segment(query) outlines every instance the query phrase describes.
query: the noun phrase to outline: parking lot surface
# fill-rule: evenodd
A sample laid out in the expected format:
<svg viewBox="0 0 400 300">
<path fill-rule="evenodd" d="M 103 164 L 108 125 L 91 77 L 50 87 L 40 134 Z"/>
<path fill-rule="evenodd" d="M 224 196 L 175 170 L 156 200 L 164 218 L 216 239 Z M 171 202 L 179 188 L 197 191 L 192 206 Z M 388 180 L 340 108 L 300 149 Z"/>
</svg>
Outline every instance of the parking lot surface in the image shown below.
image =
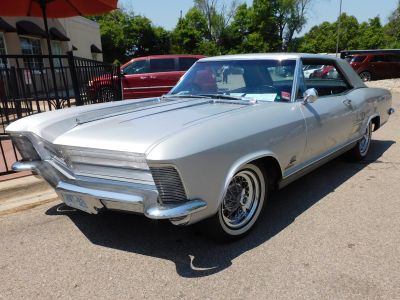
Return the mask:
<svg viewBox="0 0 400 300">
<path fill-rule="evenodd" d="M 57 201 L 28 210 L 0 217 L 0 299 L 37 298 L 57 298 L 174 299 L 249 299 L 400 299 L 400 131 L 400 95 L 395 95 L 394 106 L 397 112 L 384 127 L 374 133 L 369 157 L 366 162 L 354 163 L 342 157 L 338 158 L 273 195 L 257 227 L 245 239 L 229 244 L 218 244 L 197 233 L 196 229 L 175 227 L 166 222 L 155 222 L 140 216 L 116 213 L 106 213 L 96 216 L 66 209 Z"/>
</svg>

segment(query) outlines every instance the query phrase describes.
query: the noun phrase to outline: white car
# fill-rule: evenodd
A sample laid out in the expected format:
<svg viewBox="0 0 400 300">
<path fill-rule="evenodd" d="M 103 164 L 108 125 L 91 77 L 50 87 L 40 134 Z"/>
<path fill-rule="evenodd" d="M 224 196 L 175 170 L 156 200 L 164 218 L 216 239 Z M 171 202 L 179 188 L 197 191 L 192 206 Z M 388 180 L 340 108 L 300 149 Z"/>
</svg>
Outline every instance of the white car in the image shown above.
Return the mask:
<svg viewBox="0 0 400 300">
<path fill-rule="evenodd" d="M 323 65 L 305 65 L 303 68 L 304 77 L 308 79 L 310 78 L 311 74 L 312 74 L 316 71 L 321 69 L 325 66 Z"/>
</svg>

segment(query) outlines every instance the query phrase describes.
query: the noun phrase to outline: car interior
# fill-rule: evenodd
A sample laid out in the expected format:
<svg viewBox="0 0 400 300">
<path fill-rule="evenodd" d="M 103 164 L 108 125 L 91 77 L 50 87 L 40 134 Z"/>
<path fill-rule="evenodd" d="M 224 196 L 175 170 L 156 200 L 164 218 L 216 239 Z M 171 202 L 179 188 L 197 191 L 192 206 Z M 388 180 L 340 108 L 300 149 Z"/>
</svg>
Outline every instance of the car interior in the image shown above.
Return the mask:
<svg viewBox="0 0 400 300">
<path fill-rule="evenodd" d="M 303 60 L 303 65 L 308 66 L 309 70 L 315 67 L 323 64 L 325 68 L 329 68 L 328 72 L 324 73 L 319 77 L 315 76 L 311 78 L 304 78 L 305 85 L 305 89 L 313 88 L 317 90 L 318 94 L 320 97 L 339 94 L 343 93 L 351 88 L 347 81 L 343 76 L 339 68 L 332 62 L 311 61 Z"/>
</svg>

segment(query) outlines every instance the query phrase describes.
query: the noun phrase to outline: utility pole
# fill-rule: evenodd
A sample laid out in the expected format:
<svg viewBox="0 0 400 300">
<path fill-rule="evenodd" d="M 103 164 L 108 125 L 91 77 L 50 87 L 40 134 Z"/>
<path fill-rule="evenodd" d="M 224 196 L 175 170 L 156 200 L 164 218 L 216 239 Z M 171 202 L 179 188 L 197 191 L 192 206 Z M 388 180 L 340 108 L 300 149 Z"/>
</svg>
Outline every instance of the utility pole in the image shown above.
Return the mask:
<svg viewBox="0 0 400 300">
<path fill-rule="evenodd" d="M 337 35 L 336 52 L 336 58 L 338 57 L 339 47 L 340 31 L 341 22 L 342 6 L 342 0 L 340 0 L 340 5 L 339 14 L 337 30 Z"/>
</svg>

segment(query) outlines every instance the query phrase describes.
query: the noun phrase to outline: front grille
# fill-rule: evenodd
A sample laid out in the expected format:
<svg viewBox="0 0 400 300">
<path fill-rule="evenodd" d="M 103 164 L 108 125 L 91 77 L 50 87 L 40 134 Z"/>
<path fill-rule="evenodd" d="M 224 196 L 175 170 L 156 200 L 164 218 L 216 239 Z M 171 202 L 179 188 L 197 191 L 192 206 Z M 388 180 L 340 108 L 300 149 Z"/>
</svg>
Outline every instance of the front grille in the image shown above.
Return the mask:
<svg viewBox="0 0 400 300">
<path fill-rule="evenodd" d="M 151 172 L 158 191 L 159 193 L 159 197 L 162 203 L 174 203 L 178 202 L 187 201 L 187 197 L 180 177 L 176 169 L 168 166 L 169 167 L 150 167 Z"/>
</svg>

